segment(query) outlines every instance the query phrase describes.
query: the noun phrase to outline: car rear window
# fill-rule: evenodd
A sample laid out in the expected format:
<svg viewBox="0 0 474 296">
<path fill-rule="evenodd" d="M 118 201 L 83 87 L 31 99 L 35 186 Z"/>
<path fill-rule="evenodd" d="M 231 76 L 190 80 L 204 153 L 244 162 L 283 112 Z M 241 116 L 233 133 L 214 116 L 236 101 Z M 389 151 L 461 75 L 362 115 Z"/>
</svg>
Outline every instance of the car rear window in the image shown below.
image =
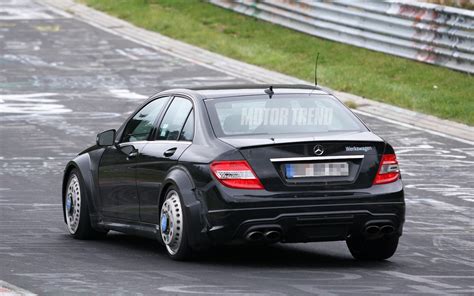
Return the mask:
<svg viewBox="0 0 474 296">
<path fill-rule="evenodd" d="M 206 99 L 205 102 L 215 134 L 219 137 L 228 136 L 270 134 L 320 133 L 338 131 L 358 131 L 367 130 L 357 117 L 352 114 L 345 106 L 333 97 L 325 95 L 314 95 L 297 94 L 293 95 L 275 95 L 270 99 L 268 95 L 235 97 L 212 99 Z"/>
</svg>

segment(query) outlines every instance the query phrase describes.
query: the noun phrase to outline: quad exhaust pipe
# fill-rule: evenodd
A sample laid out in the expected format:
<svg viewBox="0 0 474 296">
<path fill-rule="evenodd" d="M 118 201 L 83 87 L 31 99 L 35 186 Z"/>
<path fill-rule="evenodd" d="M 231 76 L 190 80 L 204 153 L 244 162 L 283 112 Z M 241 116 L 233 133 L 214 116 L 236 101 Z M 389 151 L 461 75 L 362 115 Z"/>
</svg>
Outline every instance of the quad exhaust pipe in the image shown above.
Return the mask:
<svg viewBox="0 0 474 296">
<path fill-rule="evenodd" d="M 379 226 L 377 225 L 372 224 L 365 227 L 364 231 L 367 235 L 371 236 L 375 236 L 381 234 L 386 235 L 390 235 L 394 233 L 395 231 L 395 227 L 389 224 Z"/>
<path fill-rule="evenodd" d="M 281 233 L 280 231 L 272 230 L 264 233 L 264 234 L 266 241 L 271 242 L 277 242 L 281 240 Z"/>
<path fill-rule="evenodd" d="M 247 233 L 246 237 L 245 235 L 246 240 L 250 241 L 255 242 L 263 241 L 265 237 L 263 233 L 259 231 L 252 231 L 248 233 Z"/>
<path fill-rule="evenodd" d="M 248 232 L 245 236 L 246 241 L 257 242 L 261 242 L 266 241 L 264 242 L 274 243 L 280 241 L 282 237 L 281 231 L 277 230 L 269 230 L 264 232 L 256 230 L 257 231 L 252 231 Z"/>
<path fill-rule="evenodd" d="M 375 225 L 370 225 L 365 228 L 365 232 L 370 235 L 375 235 L 379 233 L 380 231 L 380 227 Z"/>
<path fill-rule="evenodd" d="M 387 234 L 393 234 L 395 232 L 395 228 L 391 225 L 385 225 L 381 227 L 380 228 L 381 233 L 389 235 Z"/>
</svg>

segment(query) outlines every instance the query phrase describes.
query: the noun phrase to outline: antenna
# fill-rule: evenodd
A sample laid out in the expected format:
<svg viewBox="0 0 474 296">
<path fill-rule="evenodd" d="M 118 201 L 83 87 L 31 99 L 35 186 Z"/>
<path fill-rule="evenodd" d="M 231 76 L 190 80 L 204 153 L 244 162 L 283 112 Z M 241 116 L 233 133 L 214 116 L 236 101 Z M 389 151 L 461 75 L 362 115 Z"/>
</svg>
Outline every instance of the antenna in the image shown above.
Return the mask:
<svg viewBox="0 0 474 296">
<path fill-rule="evenodd" d="M 318 84 L 317 73 L 318 61 L 319 57 L 319 53 L 318 51 L 315 63 L 314 76 L 314 83 L 316 87 Z"/>
<path fill-rule="evenodd" d="M 273 86 L 268 87 L 270 88 L 264 90 L 265 93 L 269 95 L 270 100 L 271 99 L 274 93 L 273 88 Z"/>
</svg>

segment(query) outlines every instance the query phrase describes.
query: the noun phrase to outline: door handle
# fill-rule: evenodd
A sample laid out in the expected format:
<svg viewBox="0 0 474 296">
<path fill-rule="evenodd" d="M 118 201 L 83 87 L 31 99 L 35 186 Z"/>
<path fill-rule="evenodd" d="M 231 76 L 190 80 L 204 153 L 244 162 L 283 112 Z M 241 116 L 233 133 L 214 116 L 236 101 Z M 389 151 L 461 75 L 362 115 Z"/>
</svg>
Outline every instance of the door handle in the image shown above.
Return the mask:
<svg viewBox="0 0 474 296">
<path fill-rule="evenodd" d="M 136 149 L 132 151 L 127 155 L 127 160 L 129 160 L 134 158 L 138 156 L 138 149 Z"/>
<path fill-rule="evenodd" d="M 163 154 L 165 157 L 171 157 L 176 152 L 177 148 L 178 147 L 173 147 L 175 148 L 171 148 L 165 151 Z"/>
</svg>

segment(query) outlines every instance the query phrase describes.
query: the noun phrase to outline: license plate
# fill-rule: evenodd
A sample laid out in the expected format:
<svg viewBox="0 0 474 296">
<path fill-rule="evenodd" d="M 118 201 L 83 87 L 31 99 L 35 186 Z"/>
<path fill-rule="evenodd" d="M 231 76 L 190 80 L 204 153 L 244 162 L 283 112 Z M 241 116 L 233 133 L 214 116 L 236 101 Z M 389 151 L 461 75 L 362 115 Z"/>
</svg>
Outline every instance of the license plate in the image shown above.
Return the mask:
<svg viewBox="0 0 474 296">
<path fill-rule="evenodd" d="M 349 176 L 349 164 L 346 162 L 332 162 L 330 163 L 302 163 L 286 164 L 285 169 L 286 177 L 289 178 L 320 177 L 334 177 Z"/>
</svg>

